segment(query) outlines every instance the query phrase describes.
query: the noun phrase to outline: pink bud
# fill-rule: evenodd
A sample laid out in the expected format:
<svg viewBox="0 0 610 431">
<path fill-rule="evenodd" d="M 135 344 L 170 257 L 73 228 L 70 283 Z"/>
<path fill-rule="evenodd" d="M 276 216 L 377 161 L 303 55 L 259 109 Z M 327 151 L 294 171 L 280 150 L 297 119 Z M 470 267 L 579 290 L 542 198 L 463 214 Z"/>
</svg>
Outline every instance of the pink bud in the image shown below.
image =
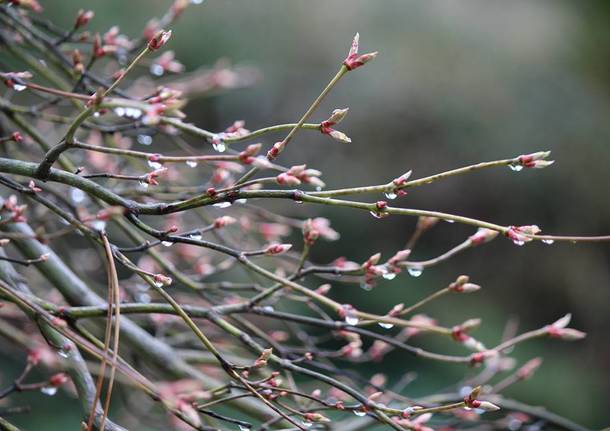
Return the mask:
<svg viewBox="0 0 610 431">
<path fill-rule="evenodd" d="M 291 249 L 292 245 L 290 244 L 270 244 L 265 250 L 265 254 L 270 255 L 276 255 L 284 253 Z"/>
<path fill-rule="evenodd" d="M 67 375 L 64 373 L 57 373 L 50 377 L 48 381 L 51 386 L 55 387 L 59 387 L 63 385 L 69 380 Z"/>
<path fill-rule="evenodd" d="M 171 30 L 168 31 L 160 30 L 148 41 L 148 49 L 153 50 L 157 50 L 166 44 L 171 36 L 172 32 Z"/>
<path fill-rule="evenodd" d="M 86 11 L 82 9 L 78 11 L 77 17 L 74 26 L 77 29 L 84 26 L 88 24 L 90 20 L 94 17 L 94 12 L 90 10 Z"/>
<path fill-rule="evenodd" d="M 359 35 L 357 32 L 352 42 L 350 50 L 346 58 L 343 63 L 348 70 L 353 70 L 357 68 L 362 66 L 376 57 L 378 53 L 377 52 L 373 52 L 361 55 L 358 55 L 359 43 Z"/>
</svg>

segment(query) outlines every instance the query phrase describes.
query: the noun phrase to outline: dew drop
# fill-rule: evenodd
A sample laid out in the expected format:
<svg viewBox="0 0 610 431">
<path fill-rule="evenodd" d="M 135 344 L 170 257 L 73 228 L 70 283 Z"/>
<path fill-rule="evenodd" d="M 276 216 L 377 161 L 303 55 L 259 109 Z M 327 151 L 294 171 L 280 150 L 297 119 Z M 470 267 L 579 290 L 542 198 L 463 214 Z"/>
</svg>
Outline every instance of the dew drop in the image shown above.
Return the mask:
<svg viewBox="0 0 610 431">
<path fill-rule="evenodd" d="M 248 425 L 239 424 L 238 427 L 239 427 L 239 431 L 250 431 L 251 429 L 252 428 Z M 194 3 L 194 0 L 191 1 Z"/>
<path fill-rule="evenodd" d="M 193 233 L 195 234 L 190 234 L 189 236 L 190 238 L 198 241 L 202 239 L 202 235 L 199 233 Z"/>
<path fill-rule="evenodd" d="M 378 219 L 382 218 L 381 214 L 375 211 L 370 211 L 370 213 L 374 218 Z"/>
<path fill-rule="evenodd" d="M 269 306 L 265 306 L 264 305 L 263 310 L 269 312 L 273 312 L 274 310 L 274 308 L 272 306 L 268 305 Z"/>
<path fill-rule="evenodd" d="M 145 135 L 141 134 L 137 136 L 137 142 L 142 145 L 146 145 L 147 146 L 152 144 L 152 137 L 149 135 Z"/>
<path fill-rule="evenodd" d="M 95 111 L 97 112 L 94 112 L 93 116 L 96 118 L 98 118 L 102 115 L 101 114 L 99 111 Z"/>
<path fill-rule="evenodd" d="M 238 199 L 234 202 L 240 204 L 245 204 L 247 203 L 247 199 L 243 198 L 242 199 Z"/>
<path fill-rule="evenodd" d="M 358 324 L 359 322 L 359 320 L 357 316 L 352 314 L 348 314 L 345 318 L 345 323 L 347 323 L 349 325 L 354 326 Z"/>
<path fill-rule="evenodd" d="M 385 192 L 384 195 L 387 199 L 393 200 L 397 198 L 397 194 L 392 191 L 390 192 Z"/>
<path fill-rule="evenodd" d="M 164 73 L 164 68 L 160 65 L 155 63 L 151 65 L 149 70 L 152 75 L 158 76 L 162 76 Z"/>
<path fill-rule="evenodd" d="M 19 84 L 13 84 L 12 88 L 16 91 L 19 92 L 20 92 L 26 89 L 27 87 L 25 85 Z"/>
<path fill-rule="evenodd" d="M 159 169 L 163 166 L 162 163 L 156 161 L 150 160 L 148 160 L 148 164 L 151 168 L 155 169 Z"/>
<path fill-rule="evenodd" d="M 518 172 L 522 170 L 523 168 L 523 166 L 519 164 L 510 164 L 509 167 L 512 170 L 516 172 Z"/>
<path fill-rule="evenodd" d="M 120 117 L 126 116 L 125 115 L 126 110 L 122 107 L 118 107 L 114 109 L 115 114 Z"/>
<path fill-rule="evenodd" d="M 72 188 L 70 194 L 71 200 L 75 203 L 80 203 L 84 201 L 86 197 L 86 195 L 82 190 L 74 188 Z"/>
<path fill-rule="evenodd" d="M 57 387 L 51 386 L 45 386 L 40 389 L 40 391 L 44 394 L 50 396 L 54 396 L 57 392 L 58 391 Z"/>
<path fill-rule="evenodd" d="M 58 355 L 62 357 L 63 358 L 69 358 L 71 353 L 71 346 L 68 344 L 64 346 L 57 351 Z"/>
<path fill-rule="evenodd" d="M 387 280 L 393 280 L 396 276 L 397 275 L 396 273 L 392 271 L 388 271 L 383 274 L 382 277 Z"/>
<path fill-rule="evenodd" d="M 546 239 L 542 240 L 543 243 L 549 245 L 550 245 L 554 244 L 554 240 L 550 239 Z"/>
<path fill-rule="evenodd" d="M 139 183 L 140 187 L 146 190 L 147 188 L 148 190 L 149 184 L 145 181 L 139 181 Z"/>
<path fill-rule="evenodd" d="M 450 219 L 444 219 L 444 221 L 451 224 L 455 223 L 455 221 Z"/>
<path fill-rule="evenodd" d="M 225 143 L 221 140 L 217 140 L 213 142 L 212 145 L 215 151 L 222 153 L 226 151 L 226 147 Z"/>
<path fill-rule="evenodd" d="M 523 246 L 525 243 L 525 241 L 517 239 L 515 239 L 514 238 L 513 243 L 518 246 Z"/>
<path fill-rule="evenodd" d="M 419 267 L 409 267 L 407 270 L 410 276 L 411 275 L 413 277 L 417 277 L 421 276 L 423 272 L 423 268 Z"/>
<path fill-rule="evenodd" d="M 231 203 L 229 202 L 220 202 L 212 205 L 215 207 L 222 208 L 226 208 L 231 206 Z"/>
<path fill-rule="evenodd" d="M 161 288 L 164 287 L 164 283 L 160 281 L 154 281 L 153 283 L 157 288 Z"/>
<path fill-rule="evenodd" d="M 194 168 L 198 166 L 198 162 L 195 160 L 187 160 L 186 163 L 187 166 L 191 168 Z"/>
<path fill-rule="evenodd" d="M 361 288 L 366 291 L 371 291 L 373 287 L 371 287 L 373 286 L 365 281 L 363 281 L 360 285 Z"/>
<path fill-rule="evenodd" d="M 359 417 L 362 417 L 366 415 L 366 412 L 361 410 L 354 410 L 354 414 Z"/>
<path fill-rule="evenodd" d="M 204 0 L 191 0 L 191 4 L 198 5 L 202 4 Z M 243 431 L 245 430 L 241 430 L 239 431 Z M 247 429 L 249 429 L 248 427 Z"/>
<path fill-rule="evenodd" d="M 104 230 L 106 226 L 106 222 L 102 220 L 96 220 L 91 223 L 91 227 L 95 230 L 99 232 L 105 231 Z"/>
<path fill-rule="evenodd" d="M 383 322 L 379 322 L 378 325 L 383 328 L 386 329 L 390 329 L 394 327 L 394 325 L 390 323 Z"/>
<path fill-rule="evenodd" d="M 141 117 L 142 116 L 142 112 L 140 109 L 134 108 L 125 108 L 125 116 L 130 118 L 137 119 Z"/>
<path fill-rule="evenodd" d="M 304 420 L 303 419 L 302 424 L 305 428 L 310 428 L 313 424 L 313 423 L 309 421 Z"/>
<path fill-rule="evenodd" d="M 171 247 L 173 244 L 173 242 L 169 241 L 162 241 L 161 244 L 166 247 Z"/>
</svg>

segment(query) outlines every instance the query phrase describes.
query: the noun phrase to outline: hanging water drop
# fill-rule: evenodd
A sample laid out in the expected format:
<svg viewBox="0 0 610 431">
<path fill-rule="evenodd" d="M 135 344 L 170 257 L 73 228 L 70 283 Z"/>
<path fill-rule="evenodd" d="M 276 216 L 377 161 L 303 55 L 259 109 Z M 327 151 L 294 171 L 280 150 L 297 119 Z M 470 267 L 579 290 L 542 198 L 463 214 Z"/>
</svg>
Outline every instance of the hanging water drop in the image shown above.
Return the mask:
<svg viewBox="0 0 610 431">
<path fill-rule="evenodd" d="M 347 314 L 345 318 L 345 323 L 347 323 L 349 325 L 354 326 L 358 324 L 359 322 L 359 318 L 354 314 Z"/>
<path fill-rule="evenodd" d="M 393 200 L 397 198 L 397 194 L 393 191 L 388 191 L 390 192 L 385 192 L 384 195 L 387 199 Z"/>
<path fill-rule="evenodd" d="M 509 167 L 512 170 L 516 172 L 518 172 L 522 170 L 523 168 L 524 167 L 520 164 L 510 164 Z"/>
<path fill-rule="evenodd" d="M 155 169 L 159 169 L 163 166 L 162 163 L 158 162 L 159 161 L 148 160 L 148 164 L 151 168 Z"/>
<path fill-rule="evenodd" d="M 212 142 L 212 145 L 215 151 L 222 153 L 226 151 L 226 147 L 225 143 L 221 140 L 216 140 Z"/>
<path fill-rule="evenodd" d="M 161 281 L 155 281 L 152 283 L 156 286 L 154 287 L 160 288 L 164 287 L 164 283 Z"/>
<path fill-rule="evenodd" d="M 20 92 L 26 89 L 27 88 L 26 85 L 20 84 L 16 84 L 16 83 L 12 85 L 13 90 Z"/>
<path fill-rule="evenodd" d="M 444 221 L 451 224 L 455 223 L 455 220 L 449 219 L 444 219 Z"/>
<path fill-rule="evenodd" d="M 102 220 L 93 220 L 95 221 L 91 222 L 91 227 L 95 230 L 99 232 L 105 231 L 104 230 L 106 226 L 106 222 Z"/>
<path fill-rule="evenodd" d="M 68 343 L 68 345 L 62 346 L 62 348 L 57 351 L 58 355 L 62 357 L 63 358 L 69 358 L 71 353 L 71 347 Z"/>
<path fill-rule="evenodd" d="M 386 329 L 390 329 L 394 327 L 394 325 L 392 323 L 380 322 L 379 321 L 378 325 L 383 328 Z"/>
<path fill-rule="evenodd" d="M 373 287 L 371 284 L 365 281 L 363 281 L 360 285 L 361 288 L 366 291 L 371 291 Z"/>
<path fill-rule="evenodd" d="M 121 107 L 118 107 L 114 109 L 115 114 L 120 117 L 126 116 L 125 115 L 125 108 Z"/>
<path fill-rule="evenodd" d="M 525 241 L 517 239 L 513 239 L 513 243 L 518 246 L 523 246 L 525 243 Z"/>
<path fill-rule="evenodd" d="M 194 233 L 189 235 L 190 238 L 198 241 L 202 239 L 202 235 L 199 233 Z"/>
<path fill-rule="evenodd" d="M 366 415 L 366 412 L 362 410 L 354 410 L 354 414 L 359 417 L 362 417 Z"/>
<path fill-rule="evenodd" d="M 163 75 L 165 70 L 164 69 L 161 65 L 155 63 L 150 66 L 150 70 L 149 68 L 151 74 L 157 76 L 161 76 Z"/>
<path fill-rule="evenodd" d="M 152 144 L 152 137 L 149 135 L 148 135 L 141 134 L 137 136 L 137 142 L 142 145 L 146 145 L 147 146 Z"/>
<path fill-rule="evenodd" d="M 239 431 L 251 431 L 251 426 L 249 425 L 239 424 L 238 427 L 239 427 Z M 191 0 L 193 1 L 195 0 Z"/>
<path fill-rule="evenodd" d="M 213 205 L 215 207 L 222 208 L 226 208 L 231 206 L 231 202 L 220 202 Z"/>
<path fill-rule="evenodd" d="M 542 240 L 543 243 L 549 245 L 550 245 L 554 244 L 554 240 L 550 239 L 546 239 Z"/>
<path fill-rule="evenodd" d="M 166 247 L 169 247 L 173 245 L 173 242 L 169 241 L 162 241 L 161 244 Z"/>
<path fill-rule="evenodd" d="M 198 162 L 195 160 L 187 160 L 186 163 L 187 166 L 191 168 L 194 168 L 198 166 Z"/>
<path fill-rule="evenodd" d="M 147 181 L 142 180 L 140 181 L 139 182 L 140 187 L 144 189 L 144 190 L 148 189 L 149 185 Z"/>
<path fill-rule="evenodd" d="M 242 199 L 238 199 L 234 202 L 240 204 L 245 204 L 247 203 L 247 199 L 243 198 Z"/>
<path fill-rule="evenodd" d="M 264 311 L 269 312 L 273 312 L 274 310 L 274 308 L 272 306 L 268 305 L 269 306 L 264 306 L 263 309 Z"/>
<path fill-rule="evenodd" d="M 411 275 L 413 277 L 417 277 L 421 276 L 423 272 L 423 268 L 419 267 L 409 267 L 407 270 L 410 276 Z"/>
<path fill-rule="evenodd" d="M 310 428 L 313 424 L 312 422 L 305 420 L 304 421 L 303 419 L 302 424 L 305 428 Z"/>
<path fill-rule="evenodd" d="M 392 271 L 388 271 L 388 272 L 383 273 L 382 277 L 387 280 L 393 280 L 396 276 L 397 275 L 396 273 Z"/>
<path fill-rule="evenodd" d="M 191 0 L 191 4 L 198 5 L 202 4 L 204 0 Z M 239 431 L 243 431 L 245 430 L 241 430 Z M 248 430 L 250 429 L 248 428 L 247 428 Z"/>
<path fill-rule="evenodd" d="M 70 192 L 70 196 L 72 201 L 75 203 L 80 203 L 84 201 L 86 196 L 86 194 L 81 190 L 76 188 L 72 188 Z"/>
<path fill-rule="evenodd" d="M 58 389 L 57 387 L 53 386 L 45 386 L 40 389 L 40 390 L 42 393 L 48 396 L 53 396 L 57 393 Z"/>
<path fill-rule="evenodd" d="M 382 218 L 381 213 L 379 213 L 375 211 L 370 211 L 370 213 L 374 218 L 378 219 Z"/>
</svg>

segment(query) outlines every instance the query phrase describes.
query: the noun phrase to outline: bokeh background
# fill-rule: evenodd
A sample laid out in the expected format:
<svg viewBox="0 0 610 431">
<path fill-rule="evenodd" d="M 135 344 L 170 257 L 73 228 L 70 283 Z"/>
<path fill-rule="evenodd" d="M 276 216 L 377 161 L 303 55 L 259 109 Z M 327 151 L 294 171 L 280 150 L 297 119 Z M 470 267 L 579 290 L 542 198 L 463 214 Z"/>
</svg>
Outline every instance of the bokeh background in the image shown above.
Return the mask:
<svg viewBox="0 0 610 431">
<path fill-rule="evenodd" d="M 467 164 L 541 150 L 553 150 L 554 167 L 539 171 L 485 170 L 414 190 L 398 204 L 410 207 L 440 210 L 506 224 L 538 224 L 546 233 L 597 234 L 610 233 L 610 6 L 608 2 L 449 0 L 406 1 L 322 0 L 210 0 L 189 9 L 176 26 L 169 46 L 190 71 L 222 59 L 257 68 L 262 79 L 248 88 L 191 101 L 186 110 L 193 122 L 209 130 L 221 130 L 239 118 L 251 129 L 296 120 L 337 69 L 356 30 L 361 34 L 361 52 L 380 50 L 377 60 L 342 80 L 313 119 L 320 122 L 335 107 L 351 107 L 341 127 L 354 141 L 345 147 L 317 134 L 300 133 L 284 158 L 323 170 L 326 183 L 332 188 L 383 183 L 412 168 L 416 178 Z M 442 299 L 424 310 L 447 325 L 474 316 L 483 318 L 484 326 L 477 334 L 488 344 L 495 345 L 507 321 L 518 316 L 521 330 L 540 327 L 572 311 L 574 326 L 590 334 L 584 341 L 569 344 L 546 339 L 519 346 L 514 355 L 523 360 L 539 354 L 546 360 L 535 377 L 508 390 L 507 394 L 525 402 L 541 405 L 594 429 L 610 425 L 610 312 L 610 244 L 530 244 L 520 248 L 501 238 L 489 244 L 466 252 L 414 279 L 406 276 L 382 284 L 371 294 L 351 285 L 334 289 L 335 298 L 382 313 L 398 302 L 411 303 L 465 273 L 485 288 L 479 294 Z M 342 234 L 341 240 L 316 249 L 314 257 L 323 263 L 341 254 L 360 262 L 378 250 L 387 256 L 403 246 L 416 220 L 394 216 L 378 221 L 366 214 L 320 207 L 303 208 L 292 205 L 281 210 L 290 215 L 325 215 Z M 47 0 L 45 15 L 68 28 L 79 8 L 96 10 L 90 28 L 102 32 L 116 24 L 129 36 L 136 37 L 151 16 L 161 16 L 171 2 L 158 0 Z M 422 395 L 451 385 L 463 374 L 463 368 L 426 363 L 396 351 L 378 367 L 393 376 L 416 369 L 421 375 L 409 388 L 409 395 Z M 473 229 L 441 222 L 416 249 L 414 258 L 434 257 L 470 235 Z M 61 429 L 78 410 L 73 402 L 56 396 L 45 404 L 49 414 L 42 428 L 39 417 L 22 417 L 19 423 L 29 429 Z M 17 365 L 3 362 L 5 371 Z"/>
</svg>

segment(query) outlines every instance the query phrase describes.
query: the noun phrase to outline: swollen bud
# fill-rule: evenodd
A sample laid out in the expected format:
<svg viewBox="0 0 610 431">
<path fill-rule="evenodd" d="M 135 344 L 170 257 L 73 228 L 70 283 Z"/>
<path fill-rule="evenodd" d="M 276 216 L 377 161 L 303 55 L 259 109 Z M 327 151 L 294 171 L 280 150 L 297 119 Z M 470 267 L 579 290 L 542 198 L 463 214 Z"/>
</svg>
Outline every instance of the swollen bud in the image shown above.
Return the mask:
<svg viewBox="0 0 610 431">
<path fill-rule="evenodd" d="M 160 30 L 149 40 L 148 45 L 148 49 L 153 51 L 159 49 L 166 44 L 171 36 L 172 32 L 171 30 L 168 31 Z"/>
</svg>

